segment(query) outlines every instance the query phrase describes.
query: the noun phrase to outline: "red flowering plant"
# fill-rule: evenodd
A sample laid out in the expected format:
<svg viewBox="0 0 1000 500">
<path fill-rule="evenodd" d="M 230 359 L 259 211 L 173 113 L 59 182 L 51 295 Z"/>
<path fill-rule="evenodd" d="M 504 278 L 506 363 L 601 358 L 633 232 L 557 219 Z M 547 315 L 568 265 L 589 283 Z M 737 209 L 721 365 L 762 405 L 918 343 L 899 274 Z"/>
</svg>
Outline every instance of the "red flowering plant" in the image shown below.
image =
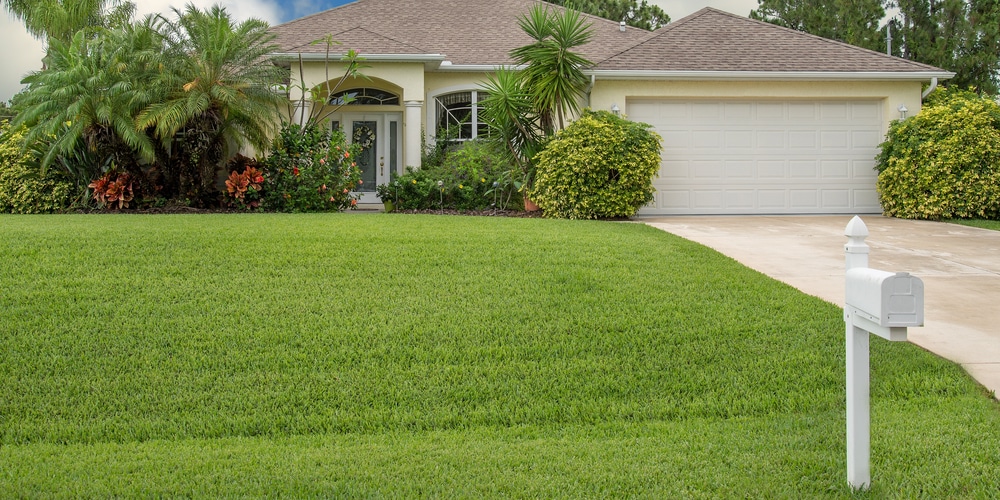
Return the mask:
<svg viewBox="0 0 1000 500">
<path fill-rule="evenodd" d="M 109 209 L 116 208 L 120 209 L 129 207 L 129 203 L 134 199 L 134 181 L 131 175 L 127 172 L 119 173 L 113 170 L 108 172 L 102 177 L 91 182 L 88 186 L 93 192 L 93 199 L 97 202 L 100 207 Z"/>
<path fill-rule="evenodd" d="M 358 195 L 353 192 L 360 180 L 360 170 L 351 159 L 361 150 L 357 144 L 347 144 L 344 133 L 309 124 L 304 128 L 297 125 L 285 125 L 275 139 L 270 154 L 263 164 L 264 194 L 262 200 L 264 208 L 277 211 L 296 212 L 342 210 L 356 206 Z"/>
</svg>

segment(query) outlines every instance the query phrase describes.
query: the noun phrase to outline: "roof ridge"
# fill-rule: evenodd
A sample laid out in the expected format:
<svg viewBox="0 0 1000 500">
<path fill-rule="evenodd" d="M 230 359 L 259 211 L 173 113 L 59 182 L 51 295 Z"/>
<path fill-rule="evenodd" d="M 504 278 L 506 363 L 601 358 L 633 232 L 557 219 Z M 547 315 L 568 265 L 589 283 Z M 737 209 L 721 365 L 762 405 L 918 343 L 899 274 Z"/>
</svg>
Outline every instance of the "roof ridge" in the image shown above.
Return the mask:
<svg viewBox="0 0 1000 500">
<path fill-rule="evenodd" d="M 746 22 L 753 23 L 766 28 L 782 31 L 804 38 L 808 38 L 821 43 L 838 46 L 848 50 L 859 52 L 896 62 L 901 62 L 926 70 L 939 70 L 941 69 L 924 63 L 882 53 L 837 40 L 827 38 L 760 20 L 754 19 L 711 7 L 705 7 L 693 13 L 667 25 L 653 32 L 653 35 L 599 62 L 595 66 L 608 62 L 622 55 L 647 43 L 651 43 L 677 29 L 699 18 L 709 14 L 717 14 L 734 19 L 740 22 Z"/>
<path fill-rule="evenodd" d="M 651 32 L 649 36 L 642 40 L 594 64 L 595 67 L 633 49 L 653 40 L 673 29 L 677 26 L 685 23 L 710 11 L 721 12 L 725 12 L 709 7 L 705 7 L 676 21 L 674 21 Z"/>
<path fill-rule="evenodd" d="M 769 27 L 787 31 L 802 36 L 810 37 L 818 41 L 841 46 L 852 50 L 866 52 L 883 58 L 887 58 L 898 61 L 903 61 L 907 63 L 921 66 L 926 69 L 937 70 L 942 69 L 924 63 L 886 54 L 838 40 L 823 37 L 806 32 L 790 28 L 765 21 L 750 18 L 708 7 L 701 10 L 703 11 L 708 10 L 744 21 L 748 21 Z"/>
</svg>

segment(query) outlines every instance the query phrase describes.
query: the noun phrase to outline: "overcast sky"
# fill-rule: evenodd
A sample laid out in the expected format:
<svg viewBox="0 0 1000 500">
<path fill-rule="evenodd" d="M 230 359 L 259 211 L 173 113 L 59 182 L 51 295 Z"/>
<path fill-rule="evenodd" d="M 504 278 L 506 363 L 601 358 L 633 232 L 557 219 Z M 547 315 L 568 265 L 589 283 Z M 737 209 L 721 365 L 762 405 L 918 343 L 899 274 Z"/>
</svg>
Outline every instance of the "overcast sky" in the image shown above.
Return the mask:
<svg viewBox="0 0 1000 500">
<path fill-rule="evenodd" d="M 203 8 L 219 2 L 236 18 L 256 17 L 276 24 L 345 3 L 344 0 L 135 0 L 140 14 L 159 13 L 169 14 L 171 7 L 181 8 L 189 2 Z M 42 44 L 28 35 L 21 24 L 4 13 L 0 13 L 0 81 L 0 100 L 7 101 L 22 88 L 20 81 L 28 72 L 40 69 L 43 52 Z M 659 5 L 673 20 L 677 20 L 707 6 L 745 16 L 757 6 L 757 0 L 650 0 L 650 3 Z"/>
</svg>

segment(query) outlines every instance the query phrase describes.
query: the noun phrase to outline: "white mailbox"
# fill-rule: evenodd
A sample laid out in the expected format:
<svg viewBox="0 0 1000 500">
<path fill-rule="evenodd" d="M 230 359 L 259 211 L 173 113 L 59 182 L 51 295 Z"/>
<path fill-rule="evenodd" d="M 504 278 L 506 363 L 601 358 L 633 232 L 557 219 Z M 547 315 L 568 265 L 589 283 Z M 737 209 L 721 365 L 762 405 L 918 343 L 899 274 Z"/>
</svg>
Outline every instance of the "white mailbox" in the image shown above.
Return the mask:
<svg viewBox="0 0 1000 500">
<path fill-rule="evenodd" d="M 846 272 L 846 304 L 859 314 L 882 327 L 904 327 L 923 326 L 923 314 L 924 288 L 922 280 L 905 272 L 894 273 L 867 268 L 855 268 Z"/>
</svg>

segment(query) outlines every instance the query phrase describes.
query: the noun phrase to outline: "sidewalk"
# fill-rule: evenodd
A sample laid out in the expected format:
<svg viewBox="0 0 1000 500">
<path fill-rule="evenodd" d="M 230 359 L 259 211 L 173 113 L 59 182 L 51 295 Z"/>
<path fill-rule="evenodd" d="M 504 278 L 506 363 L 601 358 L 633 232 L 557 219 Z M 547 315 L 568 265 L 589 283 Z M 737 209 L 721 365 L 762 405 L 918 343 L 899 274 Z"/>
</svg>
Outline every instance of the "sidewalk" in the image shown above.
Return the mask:
<svg viewBox="0 0 1000 500">
<path fill-rule="evenodd" d="M 908 341 L 961 365 L 977 380 L 994 393 L 994 397 L 1000 396 L 1000 232 L 938 222 L 905 220 L 870 215 L 861 217 L 869 229 L 870 267 L 894 272 L 908 272 L 922 279 L 925 286 L 925 327 L 909 328 Z M 702 217 L 642 217 L 639 221 L 710 247 L 756 270 L 839 306 L 844 303 L 844 230 L 852 216 L 706 216 Z"/>
</svg>

